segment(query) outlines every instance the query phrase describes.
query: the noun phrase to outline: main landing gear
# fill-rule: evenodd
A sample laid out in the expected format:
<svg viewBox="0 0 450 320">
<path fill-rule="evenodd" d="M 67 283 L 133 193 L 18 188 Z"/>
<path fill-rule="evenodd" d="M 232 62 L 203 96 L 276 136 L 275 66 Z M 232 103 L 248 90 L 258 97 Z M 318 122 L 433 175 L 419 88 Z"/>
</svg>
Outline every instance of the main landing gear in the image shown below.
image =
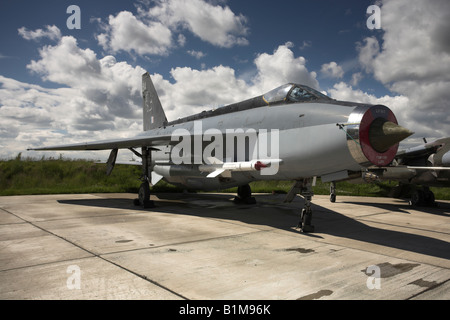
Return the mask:
<svg viewBox="0 0 450 320">
<path fill-rule="evenodd" d="M 150 198 L 150 182 L 149 175 L 150 177 L 151 154 L 151 148 L 142 147 L 142 155 L 140 155 L 142 159 L 142 171 L 143 173 L 141 179 L 142 182 L 140 186 L 138 194 L 138 198 L 133 201 L 136 206 L 140 206 L 144 208 L 151 208 L 155 207 L 154 202 Z M 139 155 L 136 151 L 135 154 Z"/>
<path fill-rule="evenodd" d="M 138 194 L 138 198 L 134 199 L 134 203 L 136 206 L 140 206 L 143 208 L 151 208 L 155 207 L 153 200 L 150 200 L 150 186 L 148 181 L 145 181 L 141 183 Z"/>
<path fill-rule="evenodd" d="M 434 207 L 438 206 L 435 200 L 435 196 L 428 186 L 422 186 L 410 185 L 401 183 L 392 189 L 389 195 L 391 197 L 397 198 L 401 198 L 410 197 L 409 205 L 413 206 L 428 207 Z"/>
<path fill-rule="evenodd" d="M 291 202 L 294 198 L 296 194 L 300 194 L 304 199 L 305 202 L 304 207 L 301 212 L 300 219 L 299 223 L 297 227 L 301 229 L 302 232 L 306 233 L 310 232 L 314 232 L 315 228 L 312 224 L 312 215 L 311 202 L 313 194 L 312 188 L 313 182 L 312 184 L 313 178 L 307 178 L 309 179 L 296 180 L 288 193 L 284 202 Z"/>
<path fill-rule="evenodd" d="M 421 189 L 418 189 L 413 192 L 411 196 L 410 205 L 414 206 L 418 206 L 435 207 L 436 205 L 434 193 L 429 189 L 430 188 L 425 186 Z"/>
</svg>

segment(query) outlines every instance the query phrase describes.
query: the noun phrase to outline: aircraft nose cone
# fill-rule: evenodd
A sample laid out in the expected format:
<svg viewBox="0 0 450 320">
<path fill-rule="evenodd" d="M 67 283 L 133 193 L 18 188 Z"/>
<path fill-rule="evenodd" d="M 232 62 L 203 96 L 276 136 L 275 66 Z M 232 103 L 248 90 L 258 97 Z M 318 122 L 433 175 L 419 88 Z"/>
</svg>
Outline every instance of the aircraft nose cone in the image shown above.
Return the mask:
<svg viewBox="0 0 450 320">
<path fill-rule="evenodd" d="M 372 146 L 376 151 L 381 153 L 386 152 L 389 148 L 403 140 L 413 134 L 411 131 L 401 126 L 382 118 L 378 118 L 373 121 L 370 127 L 369 132 L 369 136 L 370 142 Z"/>
</svg>

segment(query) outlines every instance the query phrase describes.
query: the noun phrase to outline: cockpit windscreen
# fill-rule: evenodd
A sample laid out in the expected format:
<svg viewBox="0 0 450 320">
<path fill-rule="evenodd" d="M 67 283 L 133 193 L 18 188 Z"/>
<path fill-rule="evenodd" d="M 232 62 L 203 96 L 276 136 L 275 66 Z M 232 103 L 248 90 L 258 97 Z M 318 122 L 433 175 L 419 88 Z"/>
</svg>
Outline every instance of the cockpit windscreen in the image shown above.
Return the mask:
<svg viewBox="0 0 450 320">
<path fill-rule="evenodd" d="M 287 84 L 270 91 L 263 96 L 264 100 L 269 104 L 286 103 L 310 102 L 318 100 L 330 100 L 332 99 L 316 90 L 304 85 L 292 84 Z"/>
</svg>

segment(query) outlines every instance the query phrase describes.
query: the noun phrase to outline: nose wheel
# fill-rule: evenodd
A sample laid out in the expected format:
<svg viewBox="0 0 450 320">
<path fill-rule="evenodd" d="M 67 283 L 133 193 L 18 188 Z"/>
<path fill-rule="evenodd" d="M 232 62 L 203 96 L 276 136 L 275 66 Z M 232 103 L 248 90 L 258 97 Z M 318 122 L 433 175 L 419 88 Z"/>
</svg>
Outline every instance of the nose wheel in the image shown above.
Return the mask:
<svg viewBox="0 0 450 320">
<path fill-rule="evenodd" d="M 336 182 L 332 181 L 334 182 L 331 182 L 330 187 L 330 202 L 334 203 L 336 200 Z"/>
<path fill-rule="evenodd" d="M 311 223 L 312 219 L 312 212 L 310 208 L 309 210 L 304 208 L 301 213 L 301 219 L 298 226 L 297 227 L 301 229 L 304 233 L 314 232 L 315 228 L 314 227 Z"/>
<path fill-rule="evenodd" d="M 315 228 L 314 227 L 311 223 L 312 223 L 312 216 L 311 201 L 313 193 L 312 192 L 309 187 L 309 192 L 306 188 L 303 192 L 300 193 L 303 197 L 305 200 L 305 204 L 303 210 L 302 208 L 299 224 L 297 227 L 301 229 L 301 231 L 305 233 L 314 232 Z"/>
</svg>

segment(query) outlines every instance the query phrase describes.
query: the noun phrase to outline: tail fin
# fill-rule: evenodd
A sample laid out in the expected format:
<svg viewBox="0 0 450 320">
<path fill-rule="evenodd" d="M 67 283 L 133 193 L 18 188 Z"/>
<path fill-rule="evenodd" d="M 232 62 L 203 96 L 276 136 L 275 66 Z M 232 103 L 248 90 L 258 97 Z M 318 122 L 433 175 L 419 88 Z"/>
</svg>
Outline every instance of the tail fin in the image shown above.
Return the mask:
<svg viewBox="0 0 450 320">
<path fill-rule="evenodd" d="M 163 126 L 167 123 L 167 119 L 159 99 L 155 88 L 148 72 L 142 75 L 142 83 L 143 105 L 143 126 L 144 131 L 146 131 L 157 128 Z"/>
</svg>

